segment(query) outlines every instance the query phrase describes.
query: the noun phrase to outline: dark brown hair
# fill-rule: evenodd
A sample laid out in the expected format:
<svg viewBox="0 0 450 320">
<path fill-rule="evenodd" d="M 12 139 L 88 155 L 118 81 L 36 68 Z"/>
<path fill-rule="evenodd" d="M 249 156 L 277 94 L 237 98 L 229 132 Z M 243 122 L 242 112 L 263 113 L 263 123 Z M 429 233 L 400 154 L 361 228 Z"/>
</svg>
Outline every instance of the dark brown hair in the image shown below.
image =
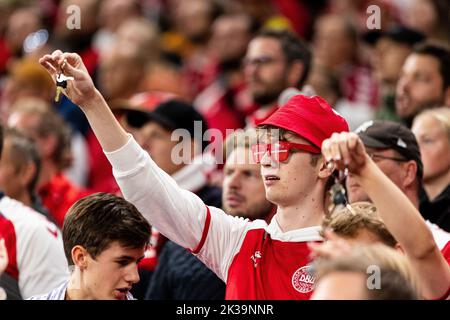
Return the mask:
<svg viewBox="0 0 450 320">
<path fill-rule="evenodd" d="M 94 260 L 101 252 L 107 249 L 112 242 L 117 241 L 124 247 L 135 248 L 140 248 L 144 247 L 149 243 L 151 228 L 148 222 L 141 214 L 134 205 L 124 199 L 108 193 L 97 193 L 81 199 L 74 204 L 69 210 L 65 218 L 62 232 L 66 257 L 70 265 L 74 264 L 71 255 L 72 247 L 79 245 L 85 248 Z"/>
<path fill-rule="evenodd" d="M 413 53 L 421 55 L 428 55 L 432 56 L 439 61 L 439 71 L 441 76 L 443 80 L 443 90 L 446 90 L 450 85 L 450 48 L 444 44 L 434 41 L 427 41 L 429 42 L 420 43 L 413 48 Z"/>
<path fill-rule="evenodd" d="M 272 38 L 278 40 L 281 46 L 281 48 L 286 59 L 288 64 L 298 61 L 302 63 L 304 68 L 303 73 L 301 77 L 298 81 L 297 86 L 299 89 L 303 85 L 307 78 L 311 67 L 312 56 L 311 51 L 306 42 L 301 39 L 291 32 L 284 30 L 280 30 L 264 29 L 257 34 L 255 38 Z"/>
</svg>

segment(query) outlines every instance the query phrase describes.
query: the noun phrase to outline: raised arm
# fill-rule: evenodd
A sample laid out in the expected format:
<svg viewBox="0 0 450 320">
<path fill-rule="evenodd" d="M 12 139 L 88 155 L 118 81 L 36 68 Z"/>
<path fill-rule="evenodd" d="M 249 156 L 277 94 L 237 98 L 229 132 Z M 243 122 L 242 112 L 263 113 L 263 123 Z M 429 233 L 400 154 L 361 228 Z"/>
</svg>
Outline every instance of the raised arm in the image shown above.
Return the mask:
<svg viewBox="0 0 450 320">
<path fill-rule="evenodd" d="M 250 227 L 249 223 L 237 218 L 226 215 L 222 210 L 215 208 L 209 208 L 194 194 L 180 188 L 173 179 L 157 166 L 151 158 L 120 125 L 100 93 L 95 87 L 80 57 L 74 53 L 63 53 L 58 50 L 49 55 L 45 55 L 40 62 L 54 78 L 61 71 L 67 76 L 72 76 L 75 80 L 69 80 L 64 93 L 83 110 L 96 136 L 113 167 L 113 172 L 125 198 L 136 206 L 146 219 L 164 235 L 176 243 L 193 251 L 225 281 L 228 268 L 232 259 L 239 248 L 246 230 Z"/>
<path fill-rule="evenodd" d="M 55 50 L 51 55 L 44 55 L 39 61 L 41 65 L 43 65 L 55 80 L 56 74 L 63 72 L 67 76 L 71 76 L 75 79 L 67 81 L 67 87 L 64 92 L 68 98 L 82 109 L 86 116 L 98 140 L 105 151 L 114 151 L 125 145 L 129 138 L 127 134 L 116 119 L 101 94 L 95 87 L 92 80 L 87 71 L 80 56 L 75 53 L 64 53 L 59 50 Z"/>
<path fill-rule="evenodd" d="M 346 166 L 371 199 L 376 206 L 381 217 L 389 230 L 401 245 L 406 254 L 420 281 L 423 296 L 428 299 L 440 298 L 447 293 L 450 287 L 450 267 L 440 252 L 428 227 L 418 211 L 403 192 L 383 173 L 367 154 L 360 138 L 354 133 L 334 134 L 331 138 L 324 141 L 322 147 L 322 153 L 327 161 L 333 161 L 339 169 L 343 170 Z"/>
</svg>

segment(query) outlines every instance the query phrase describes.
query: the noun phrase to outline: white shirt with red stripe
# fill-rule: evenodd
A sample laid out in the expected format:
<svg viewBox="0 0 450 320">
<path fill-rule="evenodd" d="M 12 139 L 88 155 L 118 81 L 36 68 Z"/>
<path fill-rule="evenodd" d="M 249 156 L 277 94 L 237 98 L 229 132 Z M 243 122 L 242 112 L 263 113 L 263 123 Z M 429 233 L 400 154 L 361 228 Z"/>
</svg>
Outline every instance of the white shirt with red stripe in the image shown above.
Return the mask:
<svg viewBox="0 0 450 320">
<path fill-rule="evenodd" d="M 34 295 L 45 294 L 67 280 L 69 273 L 67 261 L 64 254 L 62 238 L 61 234 L 57 227 L 43 216 L 20 202 L 1 194 L 0 205 L 0 237 L 4 238 L 9 259 L 9 263 L 2 278 L 2 282 L 6 281 L 12 295 L 16 298 L 26 299 Z"/>
<path fill-rule="evenodd" d="M 194 253 L 227 284 L 226 299 L 309 299 L 312 292 L 314 277 L 310 274 L 308 241 L 323 241 L 319 233 L 319 226 L 290 231 L 283 233 L 274 218 L 269 225 L 263 220 L 250 221 L 242 218 L 229 216 L 220 209 L 206 206 L 195 194 L 180 188 L 172 178 L 157 166 L 147 153 L 141 149 L 131 136 L 126 145 L 115 151 L 105 153 L 113 167 L 113 172 L 125 198 L 134 204 L 148 220 L 153 225 L 164 235 L 180 245 L 190 249 Z"/>
<path fill-rule="evenodd" d="M 437 246 L 449 264 L 450 264 L 450 233 L 440 228 L 438 225 L 434 224 L 427 220 L 426 223 L 432 233 Z"/>
</svg>

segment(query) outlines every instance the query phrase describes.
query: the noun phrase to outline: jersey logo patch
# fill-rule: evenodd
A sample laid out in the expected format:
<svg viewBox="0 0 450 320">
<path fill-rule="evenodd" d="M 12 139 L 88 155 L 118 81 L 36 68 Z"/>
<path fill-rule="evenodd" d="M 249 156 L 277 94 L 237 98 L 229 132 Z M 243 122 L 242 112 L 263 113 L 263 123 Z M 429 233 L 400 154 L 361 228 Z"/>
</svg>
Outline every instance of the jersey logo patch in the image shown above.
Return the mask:
<svg viewBox="0 0 450 320">
<path fill-rule="evenodd" d="M 252 259 L 255 269 L 257 266 L 260 258 L 261 259 L 262 257 L 262 253 L 259 251 L 255 251 L 255 252 L 251 257 L 251 261 Z"/>
<path fill-rule="evenodd" d="M 314 287 L 315 280 L 315 276 L 313 274 L 313 269 L 311 266 L 307 265 L 300 268 L 295 271 L 292 277 L 292 284 L 295 290 L 301 293 L 307 293 L 312 291 Z"/>
</svg>

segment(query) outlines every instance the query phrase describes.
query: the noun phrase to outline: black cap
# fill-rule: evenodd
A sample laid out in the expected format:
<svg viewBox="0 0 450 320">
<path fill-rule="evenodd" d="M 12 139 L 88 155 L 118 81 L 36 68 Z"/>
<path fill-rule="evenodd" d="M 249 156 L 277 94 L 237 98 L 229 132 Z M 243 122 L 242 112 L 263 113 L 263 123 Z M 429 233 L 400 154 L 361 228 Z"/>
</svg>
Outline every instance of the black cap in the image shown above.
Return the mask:
<svg viewBox="0 0 450 320">
<path fill-rule="evenodd" d="M 200 113 L 197 112 L 193 106 L 180 100 L 169 100 L 162 103 L 156 107 L 153 111 L 137 110 L 127 110 L 127 123 L 131 126 L 139 128 L 148 122 L 153 121 L 163 126 L 166 130 L 171 131 L 178 129 L 184 129 L 188 131 L 192 138 L 196 138 L 195 133 L 196 122 L 201 122 L 201 134 L 198 138 L 202 139 L 201 143 L 203 151 L 209 141 L 203 141 L 203 135 L 208 128 L 206 122 Z"/>
<path fill-rule="evenodd" d="M 372 30 L 364 34 L 362 37 L 364 42 L 374 45 L 382 37 L 386 37 L 396 42 L 406 44 L 412 46 L 424 40 L 425 40 L 425 35 L 418 31 L 401 25 L 397 25 L 387 29 L 386 31 L 378 30 Z"/>
<path fill-rule="evenodd" d="M 366 147 L 369 147 L 377 149 L 392 149 L 396 151 L 407 160 L 414 160 L 417 164 L 417 176 L 421 182 L 423 174 L 423 166 L 421 158 L 420 148 L 414 135 L 408 128 L 401 124 L 396 122 L 385 120 L 372 120 L 364 123 L 358 127 L 355 131 L 361 139 Z"/>
</svg>

